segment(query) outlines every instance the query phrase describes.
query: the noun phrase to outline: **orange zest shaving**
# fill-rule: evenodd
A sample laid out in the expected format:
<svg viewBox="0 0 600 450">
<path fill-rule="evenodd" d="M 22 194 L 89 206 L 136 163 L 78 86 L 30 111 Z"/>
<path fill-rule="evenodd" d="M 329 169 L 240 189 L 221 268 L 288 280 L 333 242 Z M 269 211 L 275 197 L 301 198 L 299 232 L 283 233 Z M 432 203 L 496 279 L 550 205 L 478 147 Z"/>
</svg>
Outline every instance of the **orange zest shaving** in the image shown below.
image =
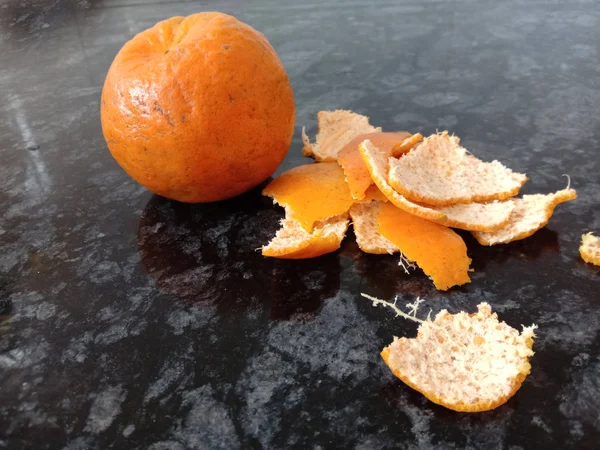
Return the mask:
<svg viewBox="0 0 600 450">
<path fill-rule="evenodd" d="M 409 260 L 413 261 L 422 269 L 424 273 L 432 278 L 436 289 L 444 290 L 470 282 L 470 278 L 468 274 L 471 260 L 467 255 L 467 248 L 462 238 L 451 229 L 410 214 L 396 207 L 390 203 L 382 203 L 378 219 L 379 225 L 378 232 L 397 246 Z"/>
<path fill-rule="evenodd" d="M 370 133 L 358 135 L 342 148 L 338 154 L 338 162 L 342 167 L 353 198 L 357 200 L 361 200 L 365 197 L 365 192 L 373 183 L 371 176 L 362 158 L 358 149 L 359 144 L 366 139 L 370 140 L 378 149 L 384 152 L 388 156 L 392 154 L 392 149 L 395 145 L 406 141 L 410 134 L 406 132 L 381 132 L 377 133 Z"/>
<path fill-rule="evenodd" d="M 346 213 L 354 201 L 347 186 L 342 169 L 336 162 L 324 162 L 304 165 L 292 169 L 282 174 L 271 182 L 263 191 L 264 195 L 272 197 L 275 202 L 289 210 L 289 218 L 298 222 L 306 231 L 311 232 L 316 222 L 322 221 L 331 217 Z"/>
</svg>

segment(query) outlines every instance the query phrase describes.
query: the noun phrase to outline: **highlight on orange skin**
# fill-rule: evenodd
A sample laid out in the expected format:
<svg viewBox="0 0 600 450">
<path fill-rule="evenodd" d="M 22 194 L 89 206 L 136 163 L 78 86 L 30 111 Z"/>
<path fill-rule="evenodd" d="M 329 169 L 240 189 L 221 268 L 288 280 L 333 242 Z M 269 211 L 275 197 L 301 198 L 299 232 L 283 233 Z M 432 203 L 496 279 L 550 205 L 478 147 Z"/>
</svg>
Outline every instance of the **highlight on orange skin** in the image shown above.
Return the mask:
<svg viewBox="0 0 600 450">
<path fill-rule="evenodd" d="M 467 255 L 467 248 L 461 237 L 451 229 L 410 214 L 396 207 L 390 203 L 383 203 L 378 218 L 379 226 L 378 231 L 386 238 L 395 244 L 408 259 L 416 263 L 423 271 L 427 275 L 432 278 L 435 286 L 439 290 L 444 290 L 470 282 L 470 278 L 468 274 L 471 260 Z"/>
<path fill-rule="evenodd" d="M 389 156 L 392 154 L 392 149 L 397 145 L 401 143 L 411 136 L 408 132 L 378 132 L 372 133 L 362 134 L 351 140 L 338 154 L 338 161 L 344 171 L 345 176 L 352 195 L 355 200 L 360 200 L 364 199 L 366 190 L 374 183 L 368 170 L 363 161 L 358 148 L 359 144 L 367 138 L 377 147 Z"/>
<path fill-rule="evenodd" d="M 321 162 L 308 164 L 294 168 L 282 174 L 271 182 L 263 191 L 263 195 L 272 197 L 275 202 L 289 210 L 290 218 L 298 222 L 306 231 L 311 232 L 315 223 L 337 215 L 346 213 L 354 202 L 347 184 L 344 178 L 344 174 L 337 162 Z"/>
</svg>

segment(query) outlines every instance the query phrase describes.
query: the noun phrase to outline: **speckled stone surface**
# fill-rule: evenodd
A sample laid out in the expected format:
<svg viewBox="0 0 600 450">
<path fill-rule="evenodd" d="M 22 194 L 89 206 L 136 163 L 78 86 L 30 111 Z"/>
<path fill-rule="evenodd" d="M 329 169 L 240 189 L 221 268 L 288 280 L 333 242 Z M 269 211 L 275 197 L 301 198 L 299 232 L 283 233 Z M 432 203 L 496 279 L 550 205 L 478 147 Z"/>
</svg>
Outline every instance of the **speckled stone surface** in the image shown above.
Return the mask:
<svg viewBox="0 0 600 450">
<path fill-rule="evenodd" d="M 429 2 L 236 1 L 176 2 L 137 0 L 74 1 L 6 0 L 0 3 L 0 449 L 258 449 L 533 448 L 592 449 L 600 442 L 600 269 L 580 261 L 576 250 L 582 233 L 600 229 L 600 12 L 597 2 L 479 1 Z M 297 124 L 292 148 L 280 171 L 304 163 L 299 136 L 303 124 L 314 135 L 318 109 L 348 108 L 368 115 L 386 130 L 405 129 L 426 134 L 446 128 L 462 137 L 464 145 L 483 159 L 497 159 L 531 177 L 523 193 L 548 192 L 565 186 L 564 172 L 569 174 L 580 198 L 558 208 L 548 227 L 526 241 L 485 249 L 465 234 L 474 268 L 472 284 L 444 293 L 436 292 L 423 273 L 404 274 L 394 257 L 361 255 L 350 233 L 339 252 L 316 259 L 296 262 L 264 259 L 255 251 L 273 235 L 282 212 L 256 190 L 234 200 L 208 205 L 183 205 L 155 196 L 133 182 L 110 157 L 99 126 L 99 99 L 104 76 L 119 47 L 137 32 L 166 17 L 216 9 L 232 13 L 265 33 L 281 56 L 292 79 L 297 105 Z M 386 298 L 399 294 L 404 302 L 422 295 L 425 309 L 474 310 L 478 302 L 487 301 L 511 326 L 539 324 L 532 372 L 516 396 L 499 409 L 483 414 L 458 414 L 432 404 L 394 378 L 377 354 L 394 336 L 414 336 L 416 328 L 359 297 L 361 291 Z"/>
</svg>

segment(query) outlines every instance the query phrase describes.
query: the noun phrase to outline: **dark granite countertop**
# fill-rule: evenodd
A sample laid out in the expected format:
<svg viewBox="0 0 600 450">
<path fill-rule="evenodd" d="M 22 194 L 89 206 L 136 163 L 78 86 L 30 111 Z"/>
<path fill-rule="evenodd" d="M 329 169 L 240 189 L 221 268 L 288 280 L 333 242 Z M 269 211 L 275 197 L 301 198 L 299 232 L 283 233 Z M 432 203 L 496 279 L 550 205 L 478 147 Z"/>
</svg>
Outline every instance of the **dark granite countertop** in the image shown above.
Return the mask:
<svg viewBox="0 0 600 450">
<path fill-rule="evenodd" d="M 157 0 L 4 0 L 0 10 L 0 449 L 263 449 L 524 448 L 598 448 L 600 437 L 600 269 L 580 261 L 577 251 L 582 233 L 600 229 L 600 10 L 594 1 L 428 1 L 424 2 L 242 1 L 169 2 Z M 558 208 L 548 227 L 525 241 L 484 249 L 465 233 L 474 268 L 471 285 L 439 293 L 420 271 L 407 276 L 397 265 L 397 257 L 362 255 L 350 235 L 339 252 L 316 259 L 296 262 L 263 258 L 255 249 L 270 240 L 283 213 L 256 190 L 234 200 L 208 205 L 179 204 L 151 194 L 129 178 L 109 155 L 100 128 L 99 97 L 106 72 L 119 47 L 136 33 L 166 17 L 216 9 L 233 14 L 265 33 L 280 55 L 291 77 L 297 104 L 297 124 L 291 151 L 279 171 L 304 163 L 299 136 L 303 124 L 314 135 L 318 110 L 344 108 L 367 114 L 386 130 L 405 129 L 428 134 L 445 128 L 462 137 L 464 145 L 485 160 L 498 159 L 531 177 L 523 192 L 549 192 L 566 186 L 562 174 L 569 173 L 580 198 Z M 414 336 L 416 327 L 358 297 L 361 291 L 385 298 L 425 298 L 425 308 L 472 311 L 478 302 L 487 301 L 511 326 L 539 324 L 532 372 L 517 395 L 501 408 L 482 414 L 458 414 L 433 404 L 394 378 L 377 353 L 396 336 Z"/>
</svg>

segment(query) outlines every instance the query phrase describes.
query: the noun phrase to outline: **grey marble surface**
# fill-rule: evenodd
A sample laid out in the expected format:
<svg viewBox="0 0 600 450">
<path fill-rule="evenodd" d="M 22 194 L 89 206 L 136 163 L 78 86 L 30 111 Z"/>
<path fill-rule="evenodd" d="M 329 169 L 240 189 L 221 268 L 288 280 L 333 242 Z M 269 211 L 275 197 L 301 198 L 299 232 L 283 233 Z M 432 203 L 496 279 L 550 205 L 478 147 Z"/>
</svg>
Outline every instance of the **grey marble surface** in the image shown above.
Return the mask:
<svg viewBox="0 0 600 450">
<path fill-rule="evenodd" d="M 597 1 L 484 1 L 424 2 L 240 1 L 174 2 L 139 0 L 3 1 L 0 9 L 0 448 L 19 449 L 349 448 L 364 449 L 421 448 L 597 448 L 600 437 L 600 269 L 580 261 L 577 251 L 581 233 L 600 230 L 600 10 Z M 279 171 L 304 163 L 298 132 L 304 124 L 314 134 L 318 110 L 344 108 L 363 113 L 387 130 L 404 129 L 426 133 L 447 129 L 462 137 L 465 146 L 484 159 L 498 159 L 531 177 L 523 192 L 548 192 L 565 186 L 564 172 L 569 174 L 580 198 L 558 208 L 548 227 L 525 241 L 484 249 L 465 234 L 475 270 L 471 284 L 445 293 L 436 292 L 422 273 L 403 274 L 394 258 L 360 254 L 350 235 L 339 252 L 313 260 L 295 262 L 264 259 L 254 250 L 269 240 L 282 213 L 256 190 L 236 199 L 212 205 L 181 205 L 153 195 L 128 178 L 111 158 L 100 130 L 99 98 L 104 77 L 115 53 L 130 37 L 165 17 L 218 9 L 233 14 L 265 33 L 280 55 L 291 77 L 297 104 L 296 132 L 290 153 Z M 485 300 L 511 325 L 539 324 L 532 372 L 516 396 L 499 409 L 484 414 L 458 414 L 434 405 L 393 377 L 377 354 L 394 336 L 413 336 L 417 329 L 360 299 L 360 291 L 387 298 L 398 294 L 409 301 L 420 294 L 431 309 L 470 310 Z"/>
</svg>

